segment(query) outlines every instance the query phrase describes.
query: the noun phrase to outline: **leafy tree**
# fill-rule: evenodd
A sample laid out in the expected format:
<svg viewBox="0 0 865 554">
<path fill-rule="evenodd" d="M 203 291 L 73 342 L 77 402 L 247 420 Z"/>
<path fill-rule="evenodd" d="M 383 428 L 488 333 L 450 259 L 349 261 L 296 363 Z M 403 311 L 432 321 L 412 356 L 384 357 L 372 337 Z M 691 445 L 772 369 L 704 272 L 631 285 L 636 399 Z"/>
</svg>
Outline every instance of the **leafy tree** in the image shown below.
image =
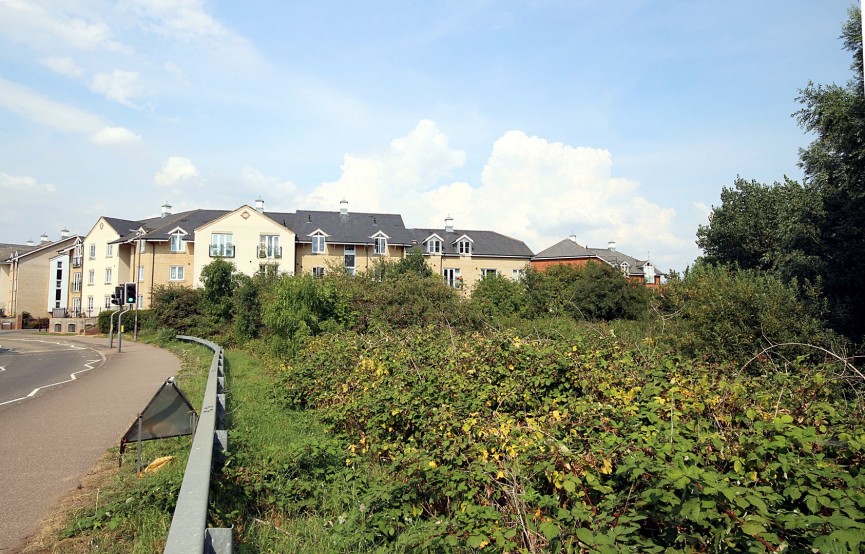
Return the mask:
<svg viewBox="0 0 865 554">
<path fill-rule="evenodd" d="M 295 276 L 281 275 L 267 292 L 262 305 L 262 323 L 276 336 L 298 344 L 309 337 L 330 329 L 338 328 L 349 321 L 348 300 L 339 293 L 335 280 L 316 278 L 308 274 Z"/>
<path fill-rule="evenodd" d="M 513 316 L 523 311 L 526 303 L 525 288 L 524 284 L 500 275 L 484 276 L 473 288 L 471 294 L 471 303 L 473 307 L 482 316 L 488 318 L 495 318 Z"/>
<path fill-rule="evenodd" d="M 699 263 L 687 271 L 683 278 L 669 281 L 663 292 L 666 308 L 674 324 L 670 337 L 676 349 L 688 355 L 718 361 L 734 361 L 740 363 L 746 361 L 766 347 L 775 344 L 797 342 L 822 345 L 827 343 L 828 338 L 819 319 L 812 315 L 813 310 L 799 298 L 807 296 L 807 291 L 799 288 L 795 281 L 789 284 L 783 282 L 777 275 L 753 270 L 738 270 L 723 266 Z"/>
<path fill-rule="evenodd" d="M 252 278 L 244 274 L 237 274 L 235 278 L 235 290 L 232 299 L 233 320 L 232 325 L 236 337 L 241 340 L 248 340 L 256 337 L 259 331 L 261 315 L 260 294 L 260 285 L 266 281 L 266 277 L 262 275 Z"/>
<path fill-rule="evenodd" d="M 865 93 L 863 89 L 862 44 L 861 20 L 859 8 L 851 8 L 841 36 L 845 49 L 854 54 L 851 66 L 854 78 L 845 85 L 817 85 L 810 83 L 801 93 L 798 99 L 802 107 L 796 114 L 797 120 L 804 130 L 815 135 L 815 139 L 807 148 L 800 150 L 800 165 L 804 171 L 806 185 L 817 190 L 822 200 L 822 210 L 826 216 L 821 223 L 820 233 L 821 255 L 825 263 L 823 276 L 824 290 L 831 306 L 830 321 L 833 326 L 855 340 L 860 340 L 865 334 L 865 318 L 860 317 L 865 309 L 865 292 L 859 283 L 865 271 L 865 259 L 861 254 L 865 249 Z"/>
<path fill-rule="evenodd" d="M 576 320 L 599 321 L 608 321 L 618 319 L 639 319 L 647 314 L 650 296 L 650 292 L 640 284 L 631 283 L 618 271 L 604 263 L 590 262 L 582 267 L 564 264 L 553 265 L 542 272 L 531 270 L 526 273 L 527 308 L 530 316 L 553 316 L 566 315 Z"/>
<path fill-rule="evenodd" d="M 204 311 L 221 321 L 226 322 L 231 318 L 232 298 L 234 290 L 234 275 L 235 269 L 234 264 L 221 258 L 216 258 L 202 269 L 202 273 L 200 279 L 203 284 L 203 289 L 201 295 L 201 300 Z"/>
<path fill-rule="evenodd" d="M 414 248 L 404 257 L 397 262 L 393 268 L 393 273 L 397 275 L 408 273 L 414 273 L 423 277 L 428 277 L 434 274 L 427 264 L 424 256 L 421 250 Z"/>
<path fill-rule="evenodd" d="M 195 289 L 173 285 L 171 286 L 158 286 L 154 289 L 152 301 L 152 308 L 156 315 L 156 322 L 159 328 L 171 329 L 178 333 L 183 334 L 206 328 L 204 324 L 200 307 L 201 289 Z"/>
</svg>

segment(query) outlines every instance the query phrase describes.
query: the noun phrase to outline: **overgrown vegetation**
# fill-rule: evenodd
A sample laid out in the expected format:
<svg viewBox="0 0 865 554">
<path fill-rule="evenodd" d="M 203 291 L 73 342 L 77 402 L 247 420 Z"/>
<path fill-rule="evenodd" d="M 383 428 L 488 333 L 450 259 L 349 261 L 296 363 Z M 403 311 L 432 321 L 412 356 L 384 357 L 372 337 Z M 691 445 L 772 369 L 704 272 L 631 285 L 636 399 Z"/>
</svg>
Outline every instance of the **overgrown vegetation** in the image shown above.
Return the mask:
<svg viewBox="0 0 865 554">
<path fill-rule="evenodd" d="M 417 251 L 396 263 L 379 263 L 366 275 L 351 276 L 334 269 L 326 278 L 264 274 L 248 278 L 221 259 L 205 269 L 202 289 L 161 288 L 154 299 L 154 322 L 163 338 L 178 332 L 206 336 L 242 351 L 228 354 L 230 455 L 213 488 L 212 524 L 233 527 L 238 552 L 671 552 L 862 551 L 865 546 L 865 376 L 855 363 L 859 290 L 843 289 L 861 273 L 830 234 L 838 229 L 832 210 L 842 201 L 855 233 L 861 219 L 861 164 L 846 155 L 863 151 L 853 122 L 861 120 L 861 72 L 857 89 L 809 86 L 802 94 L 801 122 L 819 138 L 802 156 L 808 179 L 804 186 L 791 181 L 772 187 L 742 180 L 722 193 L 723 204 L 697 235 L 707 256 L 656 292 L 628 283 L 620 273 L 600 263 L 527 272 L 522 282 L 487 276 L 465 297 L 432 274 Z M 142 481 L 141 504 L 125 491 L 101 512 L 82 514 L 75 529 L 115 527 L 135 536 L 134 510 L 162 523 L 174 486 Z M 861 64 L 861 45 L 845 27 L 845 39 Z"/>
</svg>

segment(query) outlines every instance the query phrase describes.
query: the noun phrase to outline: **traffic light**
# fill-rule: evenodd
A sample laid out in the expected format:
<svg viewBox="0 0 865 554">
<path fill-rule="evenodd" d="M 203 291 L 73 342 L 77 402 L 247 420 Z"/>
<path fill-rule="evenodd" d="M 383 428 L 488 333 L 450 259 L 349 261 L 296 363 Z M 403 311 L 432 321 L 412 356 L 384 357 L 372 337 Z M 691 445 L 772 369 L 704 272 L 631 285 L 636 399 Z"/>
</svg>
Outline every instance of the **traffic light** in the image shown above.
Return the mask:
<svg viewBox="0 0 865 554">
<path fill-rule="evenodd" d="M 118 299 L 116 294 L 114 293 L 112 293 L 110 299 L 110 303 L 113 305 L 118 305 L 119 303 L 119 299 Z"/>
<path fill-rule="evenodd" d="M 135 304 L 137 296 L 137 283 L 125 283 L 125 289 L 124 296 L 126 304 Z"/>
<path fill-rule="evenodd" d="M 116 286 L 114 293 L 111 294 L 111 304 L 117 305 L 121 305 L 123 301 L 124 287 L 122 286 Z"/>
</svg>

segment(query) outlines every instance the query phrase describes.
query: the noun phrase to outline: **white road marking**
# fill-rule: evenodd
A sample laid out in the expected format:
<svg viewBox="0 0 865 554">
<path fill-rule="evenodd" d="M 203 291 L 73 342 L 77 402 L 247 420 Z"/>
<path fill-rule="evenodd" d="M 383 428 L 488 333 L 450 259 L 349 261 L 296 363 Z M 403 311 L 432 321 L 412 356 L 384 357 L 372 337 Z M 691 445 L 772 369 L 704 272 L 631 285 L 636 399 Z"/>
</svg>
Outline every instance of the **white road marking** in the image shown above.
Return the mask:
<svg viewBox="0 0 865 554">
<path fill-rule="evenodd" d="M 27 396 L 3 402 L 0 402 L 0 406 L 20 401 L 34 396 L 39 391 L 43 389 L 66 383 L 68 383 L 77 379 L 77 375 L 94 369 L 92 365 L 103 360 L 103 358 L 94 360 L 89 360 L 84 364 L 86 369 L 81 370 L 70 374 L 70 379 L 42 386 L 35 389 L 30 393 Z"/>
</svg>

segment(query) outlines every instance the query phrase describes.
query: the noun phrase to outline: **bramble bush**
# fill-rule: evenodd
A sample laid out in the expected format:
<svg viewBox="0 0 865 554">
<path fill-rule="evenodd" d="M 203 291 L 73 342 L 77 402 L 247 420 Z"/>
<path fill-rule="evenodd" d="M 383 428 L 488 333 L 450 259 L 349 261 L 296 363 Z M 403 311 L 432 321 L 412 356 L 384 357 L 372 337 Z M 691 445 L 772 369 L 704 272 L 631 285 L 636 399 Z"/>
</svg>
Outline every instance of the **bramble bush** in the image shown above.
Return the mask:
<svg viewBox="0 0 865 554">
<path fill-rule="evenodd" d="M 528 340 L 510 332 L 485 335 L 460 333 L 448 328 L 429 327 L 374 337 L 352 333 L 325 334 L 311 340 L 300 355 L 280 369 L 280 395 L 289 409 L 314 410 L 344 442 L 345 465 L 355 473 L 341 474 L 340 483 L 360 475 L 387 476 L 354 490 L 359 497 L 330 532 L 346 537 L 356 533 L 381 548 L 401 550 L 537 552 L 690 551 L 759 552 L 781 550 L 860 550 L 865 536 L 865 495 L 863 411 L 856 394 L 863 385 L 835 379 L 834 367 L 809 365 L 801 359 L 784 370 L 754 376 L 727 364 L 708 364 L 624 346 L 609 334 Z"/>
</svg>

